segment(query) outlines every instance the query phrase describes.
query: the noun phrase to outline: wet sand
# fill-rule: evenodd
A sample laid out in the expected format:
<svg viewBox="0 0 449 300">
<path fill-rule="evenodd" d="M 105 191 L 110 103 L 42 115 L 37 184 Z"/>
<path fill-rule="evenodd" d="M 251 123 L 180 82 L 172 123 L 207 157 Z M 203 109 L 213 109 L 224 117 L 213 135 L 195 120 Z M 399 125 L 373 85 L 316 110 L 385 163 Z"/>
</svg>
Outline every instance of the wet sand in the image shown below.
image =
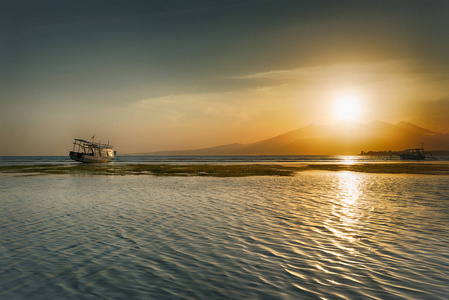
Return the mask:
<svg viewBox="0 0 449 300">
<path fill-rule="evenodd" d="M 374 163 L 352 164 L 255 164 L 221 165 L 215 164 L 193 165 L 174 165 L 130 164 L 124 165 L 102 164 L 78 164 L 38 165 L 0 166 L 0 173 L 29 176 L 33 175 L 56 174 L 89 175 L 142 175 L 165 176 L 202 176 L 225 177 L 268 176 L 294 176 L 296 173 L 306 171 L 346 171 L 367 173 L 388 174 L 414 174 L 437 175 L 449 175 L 449 164 L 439 163 L 428 163 L 421 162 L 417 163 Z"/>
</svg>

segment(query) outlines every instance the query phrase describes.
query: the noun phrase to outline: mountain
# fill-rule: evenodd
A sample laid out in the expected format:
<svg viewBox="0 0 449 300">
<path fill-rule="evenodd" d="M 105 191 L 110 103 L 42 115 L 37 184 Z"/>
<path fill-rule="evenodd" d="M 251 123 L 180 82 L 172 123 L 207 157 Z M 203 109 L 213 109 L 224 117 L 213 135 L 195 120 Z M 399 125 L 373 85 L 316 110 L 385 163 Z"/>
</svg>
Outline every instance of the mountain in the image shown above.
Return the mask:
<svg viewBox="0 0 449 300">
<path fill-rule="evenodd" d="M 331 126 L 310 125 L 258 142 L 246 144 L 231 144 L 201 149 L 145 153 L 145 155 L 317 155 L 356 154 L 362 151 L 382 151 L 391 150 L 396 151 L 408 148 L 419 148 L 422 142 L 427 150 L 449 150 L 449 134 L 443 134 L 432 131 L 407 122 L 401 122 L 395 125 L 390 123 L 375 121 L 365 124 L 344 122 Z"/>
<path fill-rule="evenodd" d="M 412 131 L 421 133 L 423 135 L 436 135 L 439 133 L 432 131 L 428 130 L 411 123 L 401 121 L 403 122 L 398 123 L 396 126 L 401 128 L 408 129 Z"/>
</svg>

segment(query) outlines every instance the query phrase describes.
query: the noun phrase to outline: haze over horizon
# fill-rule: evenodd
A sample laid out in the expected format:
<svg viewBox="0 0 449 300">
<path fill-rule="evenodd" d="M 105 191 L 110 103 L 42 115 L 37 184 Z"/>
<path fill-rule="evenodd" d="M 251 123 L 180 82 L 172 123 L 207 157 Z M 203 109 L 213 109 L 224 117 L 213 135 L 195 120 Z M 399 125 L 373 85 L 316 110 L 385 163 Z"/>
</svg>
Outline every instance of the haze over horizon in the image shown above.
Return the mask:
<svg viewBox="0 0 449 300">
<path fill-rule="evenodd" d="M 433 131 L 449 134 L 449 1 L 291 1 L 287 0 L 211 1 L 112 1 L 103 3 L 88 1 L 8 1 L 0 1 L 0 102 L 0 155 L 67 155 L 74 137 L 88 139 L 94 134 L 97 141 L 111 142 L 120 153 L 132 153 L 204 148 L 233 143 L 249 143 L 264 140 L 311 124 L 328 125 L 345 120 L 366 123 L 376 120 L 395 124 L 401 121 L 409 122 Z"/>
</svg>

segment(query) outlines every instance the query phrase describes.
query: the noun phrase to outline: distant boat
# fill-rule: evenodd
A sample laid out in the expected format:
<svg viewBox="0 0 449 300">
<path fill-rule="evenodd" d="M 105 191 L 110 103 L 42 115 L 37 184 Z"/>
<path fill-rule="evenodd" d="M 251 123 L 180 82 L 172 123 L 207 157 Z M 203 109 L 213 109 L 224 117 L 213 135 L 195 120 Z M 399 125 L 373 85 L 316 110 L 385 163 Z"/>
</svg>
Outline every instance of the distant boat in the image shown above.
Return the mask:
<svg viewBox="0 0 449 300">
<path fill-rule="evenodd" d="M 105 163 L 111 161 L 116 156 L 116 152 L 112 150 L 114 146 L 107 144 L 103 144 L 95 142 L 91 142 L 81 139 L 75 139 L 73 145 L 73 150 L 69 154 L 70 158 L 76 161 L 87 163 Z"/>
<path fill-rule="evenodd" d="M 431 152 L 424 152 L 423 143 L 421 147 L 422 148 L 418 148 L 406 149 L 400 152 L 395 152 L 390 155 L 390 159 L 394 155 L 395 155 L 399 156 L 401 160 L 425 160 L 426 158 L 425 154 L 430 154 L 431 158 L 431 159 L 436 160 L 433 156 Z"/>
</svg>

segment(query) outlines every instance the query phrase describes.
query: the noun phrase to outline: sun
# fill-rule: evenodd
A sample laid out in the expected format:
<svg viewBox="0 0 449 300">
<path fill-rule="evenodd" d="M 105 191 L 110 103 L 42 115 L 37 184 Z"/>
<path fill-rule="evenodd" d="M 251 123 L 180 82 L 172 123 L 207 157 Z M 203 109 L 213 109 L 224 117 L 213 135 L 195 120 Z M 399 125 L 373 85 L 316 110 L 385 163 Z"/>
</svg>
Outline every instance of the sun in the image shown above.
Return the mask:
<svg viewBox="0 0 449 300">
<path fill-rule="evenodd" d="M 361 114 L 361 98 L 356 93 L 343 93 L 339 95 L 335 98 L 335 110 L 336 116 L 339 120 L 350 121 L 356 120 Z"/>
</svg>

